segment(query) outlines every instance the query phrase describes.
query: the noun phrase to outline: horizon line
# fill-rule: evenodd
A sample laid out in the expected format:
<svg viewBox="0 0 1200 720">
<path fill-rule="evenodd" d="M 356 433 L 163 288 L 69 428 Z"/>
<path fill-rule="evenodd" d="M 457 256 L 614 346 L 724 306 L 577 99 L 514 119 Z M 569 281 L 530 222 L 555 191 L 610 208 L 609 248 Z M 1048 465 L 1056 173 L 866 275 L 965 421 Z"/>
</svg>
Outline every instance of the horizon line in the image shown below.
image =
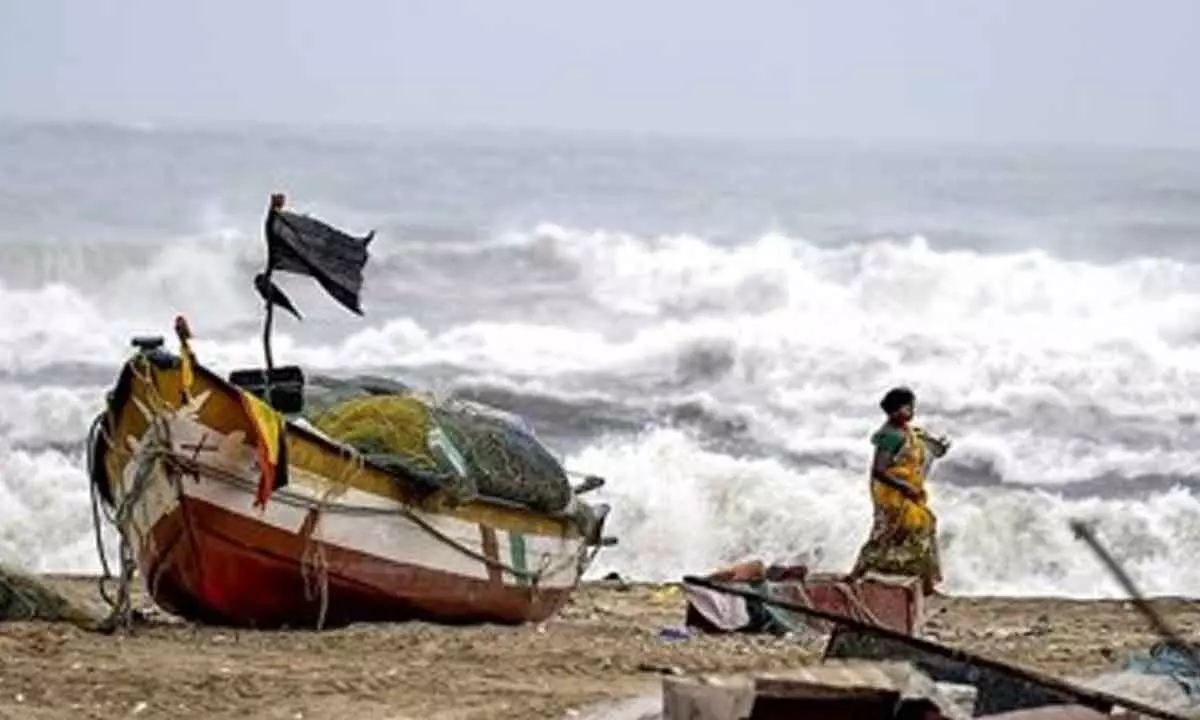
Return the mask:
<svg viewBox="0 0 1200 720">
<path fill-rule="evenodd" d="M 294 134 L 361 132 L 432 137 L 497 135 L 632 140 L 682 141 L 760 145 L 785 144 L 826 144 L 863 149 L 884 149 L 902 147 L 977 150 L 1086 150 L 1148 152 L 1192 152 L 1200 150 L 1200 144 L 1143 141 L 1139 140 L 972 137 L 949 135 L 847 135 L 795 132 L 742 132 L 720 129 L 679 129 L 521 124 L 453 123 L 439 124 L 410 124 L 380 120 L 297 121 L 293 120 L 241 120 L 229 118 L 149 118 L 139 119 L 110 116 L 43 116 L 0 113 L 0 127 L 97 127 L 116 131 L 141 132 L 216 132 L 220 133 L 270 131 Z"/>
</svg>

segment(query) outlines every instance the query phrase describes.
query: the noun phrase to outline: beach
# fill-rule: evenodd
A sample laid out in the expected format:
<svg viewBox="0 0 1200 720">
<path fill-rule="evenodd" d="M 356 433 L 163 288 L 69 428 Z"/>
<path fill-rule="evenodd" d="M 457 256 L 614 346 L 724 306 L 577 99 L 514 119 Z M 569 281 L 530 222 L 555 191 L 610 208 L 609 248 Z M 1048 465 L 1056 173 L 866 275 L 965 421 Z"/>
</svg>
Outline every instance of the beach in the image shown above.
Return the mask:
<svg viewBox="0 0 1200 720">
<path fill-rule="evenodd" d="M 603 703 L 656 693 L 663 672 L 730 673 L 785 669 L 818 660 L 821 637 L 701 636 L 675 640 L 659 637 L 662 628 L 682 626 L 684 601 L 677 588 L 666 585 L 633 585 L 599 582 L 585 585 L 558 616 L 543 624 L 520 627 L 443 627 L 422 623 L 352 626 L 330 630 L 251 631 L 189 625 L 168 615 L 151 612 L 148 623 L 109 637 L 66 624 L 17 622 L 0 624 L 0 718 L 229 718 L 306 719 L 331 718 L 448 720 L 587 717 Z M 1129 654 L 1146 650 L 1156 639 L 1129 602 L 1051 599 L 935 598 L 929 601 L 924 635 L 953 646 L 1062 676 L 1083 676 L 1119 668 Z M 1200 605 L 1181 599 L 1155 599 L 1156 606 L 1187 636 L 1200 628 Z M 48 580 L 73 598 L 100 608 L 95 579 L 54 577 Z"/>
</svg>

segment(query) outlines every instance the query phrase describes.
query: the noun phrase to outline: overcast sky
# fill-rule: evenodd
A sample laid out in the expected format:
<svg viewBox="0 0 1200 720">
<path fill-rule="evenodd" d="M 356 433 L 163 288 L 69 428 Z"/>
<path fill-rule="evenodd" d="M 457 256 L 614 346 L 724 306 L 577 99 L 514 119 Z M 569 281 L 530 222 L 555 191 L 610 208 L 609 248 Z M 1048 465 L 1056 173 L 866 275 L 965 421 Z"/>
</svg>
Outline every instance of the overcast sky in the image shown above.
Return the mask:
<svg viewBox="0 0 1200 720">
<path fill-rule="evenodd" d="M 735 135 L 939 139 L 958 141 L 1070 141 L 1200 146 L 1200 0 L 724 0 L 286 0 L 0 0 L 0 116 L 162 122 L 379 123 L 405 127 L 531 127 Z"/>
</svg>

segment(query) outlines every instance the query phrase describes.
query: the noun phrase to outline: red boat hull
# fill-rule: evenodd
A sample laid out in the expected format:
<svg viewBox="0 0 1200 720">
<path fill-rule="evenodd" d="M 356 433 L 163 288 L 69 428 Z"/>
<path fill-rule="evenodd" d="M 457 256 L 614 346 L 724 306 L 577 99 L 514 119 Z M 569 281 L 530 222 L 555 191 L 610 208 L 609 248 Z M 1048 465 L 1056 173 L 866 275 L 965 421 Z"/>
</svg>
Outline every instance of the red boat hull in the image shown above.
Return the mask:
<svg viewBox="0 0 1200 720">
<path fill-rule="evenodd" d="M 505 585 L 498 569 L 485 581 L 414 565 L 400 564 L 289 532 L 190 496 L 156 522 L 140 553 L 142 571 L 153 599 L 166 610 L 195 621 L 254 628 L 333 626 L 360 621 L 428 620 L 443 623 L 512 623 L 539 622 L 554 614 L 570 595 L 570 588 L 539 588 Z"/>
</svg>

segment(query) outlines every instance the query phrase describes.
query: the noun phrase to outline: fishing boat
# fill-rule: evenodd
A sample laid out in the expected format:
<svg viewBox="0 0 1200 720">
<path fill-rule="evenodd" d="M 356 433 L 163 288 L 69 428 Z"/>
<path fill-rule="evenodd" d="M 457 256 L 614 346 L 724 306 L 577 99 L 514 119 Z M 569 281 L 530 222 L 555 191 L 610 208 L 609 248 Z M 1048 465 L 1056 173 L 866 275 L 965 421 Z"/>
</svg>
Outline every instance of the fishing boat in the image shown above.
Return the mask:
<svg viewBox="0 0 1200 720">
<path fill-rule="evenodd" d="M 150 597 L 162 609 L 192 621 L 248 627 L 331 626 L 353 622 L 423 620 L 447 623 L 519 623 L 544 621 L 569 599 L 598 550 L 616 540 L 602 536 L 609 507 L 586 502 L 582 496 L 604 484 L 596 477 L 569 488 L 565 504 L 553 511 L 479 490 L 463 493 L 464 473 L 441 473 L 384 462 L 304 421 L 305 374 L 295 366 L 273 367 L 267 344 L 267 368 L 235 371 L 225 378 L 196 358 L 187 321 L 176 320 L 179 352 L 169 352 L 162 337 L 137 338 L 89 438 L 89 471 L 94 494 L 121 535 L 128 576 L 136 568 Z M 268 323 L 272 304 L 283 304 L 271 282 L 255 281 L 267 303 Z"/>
</svg>

